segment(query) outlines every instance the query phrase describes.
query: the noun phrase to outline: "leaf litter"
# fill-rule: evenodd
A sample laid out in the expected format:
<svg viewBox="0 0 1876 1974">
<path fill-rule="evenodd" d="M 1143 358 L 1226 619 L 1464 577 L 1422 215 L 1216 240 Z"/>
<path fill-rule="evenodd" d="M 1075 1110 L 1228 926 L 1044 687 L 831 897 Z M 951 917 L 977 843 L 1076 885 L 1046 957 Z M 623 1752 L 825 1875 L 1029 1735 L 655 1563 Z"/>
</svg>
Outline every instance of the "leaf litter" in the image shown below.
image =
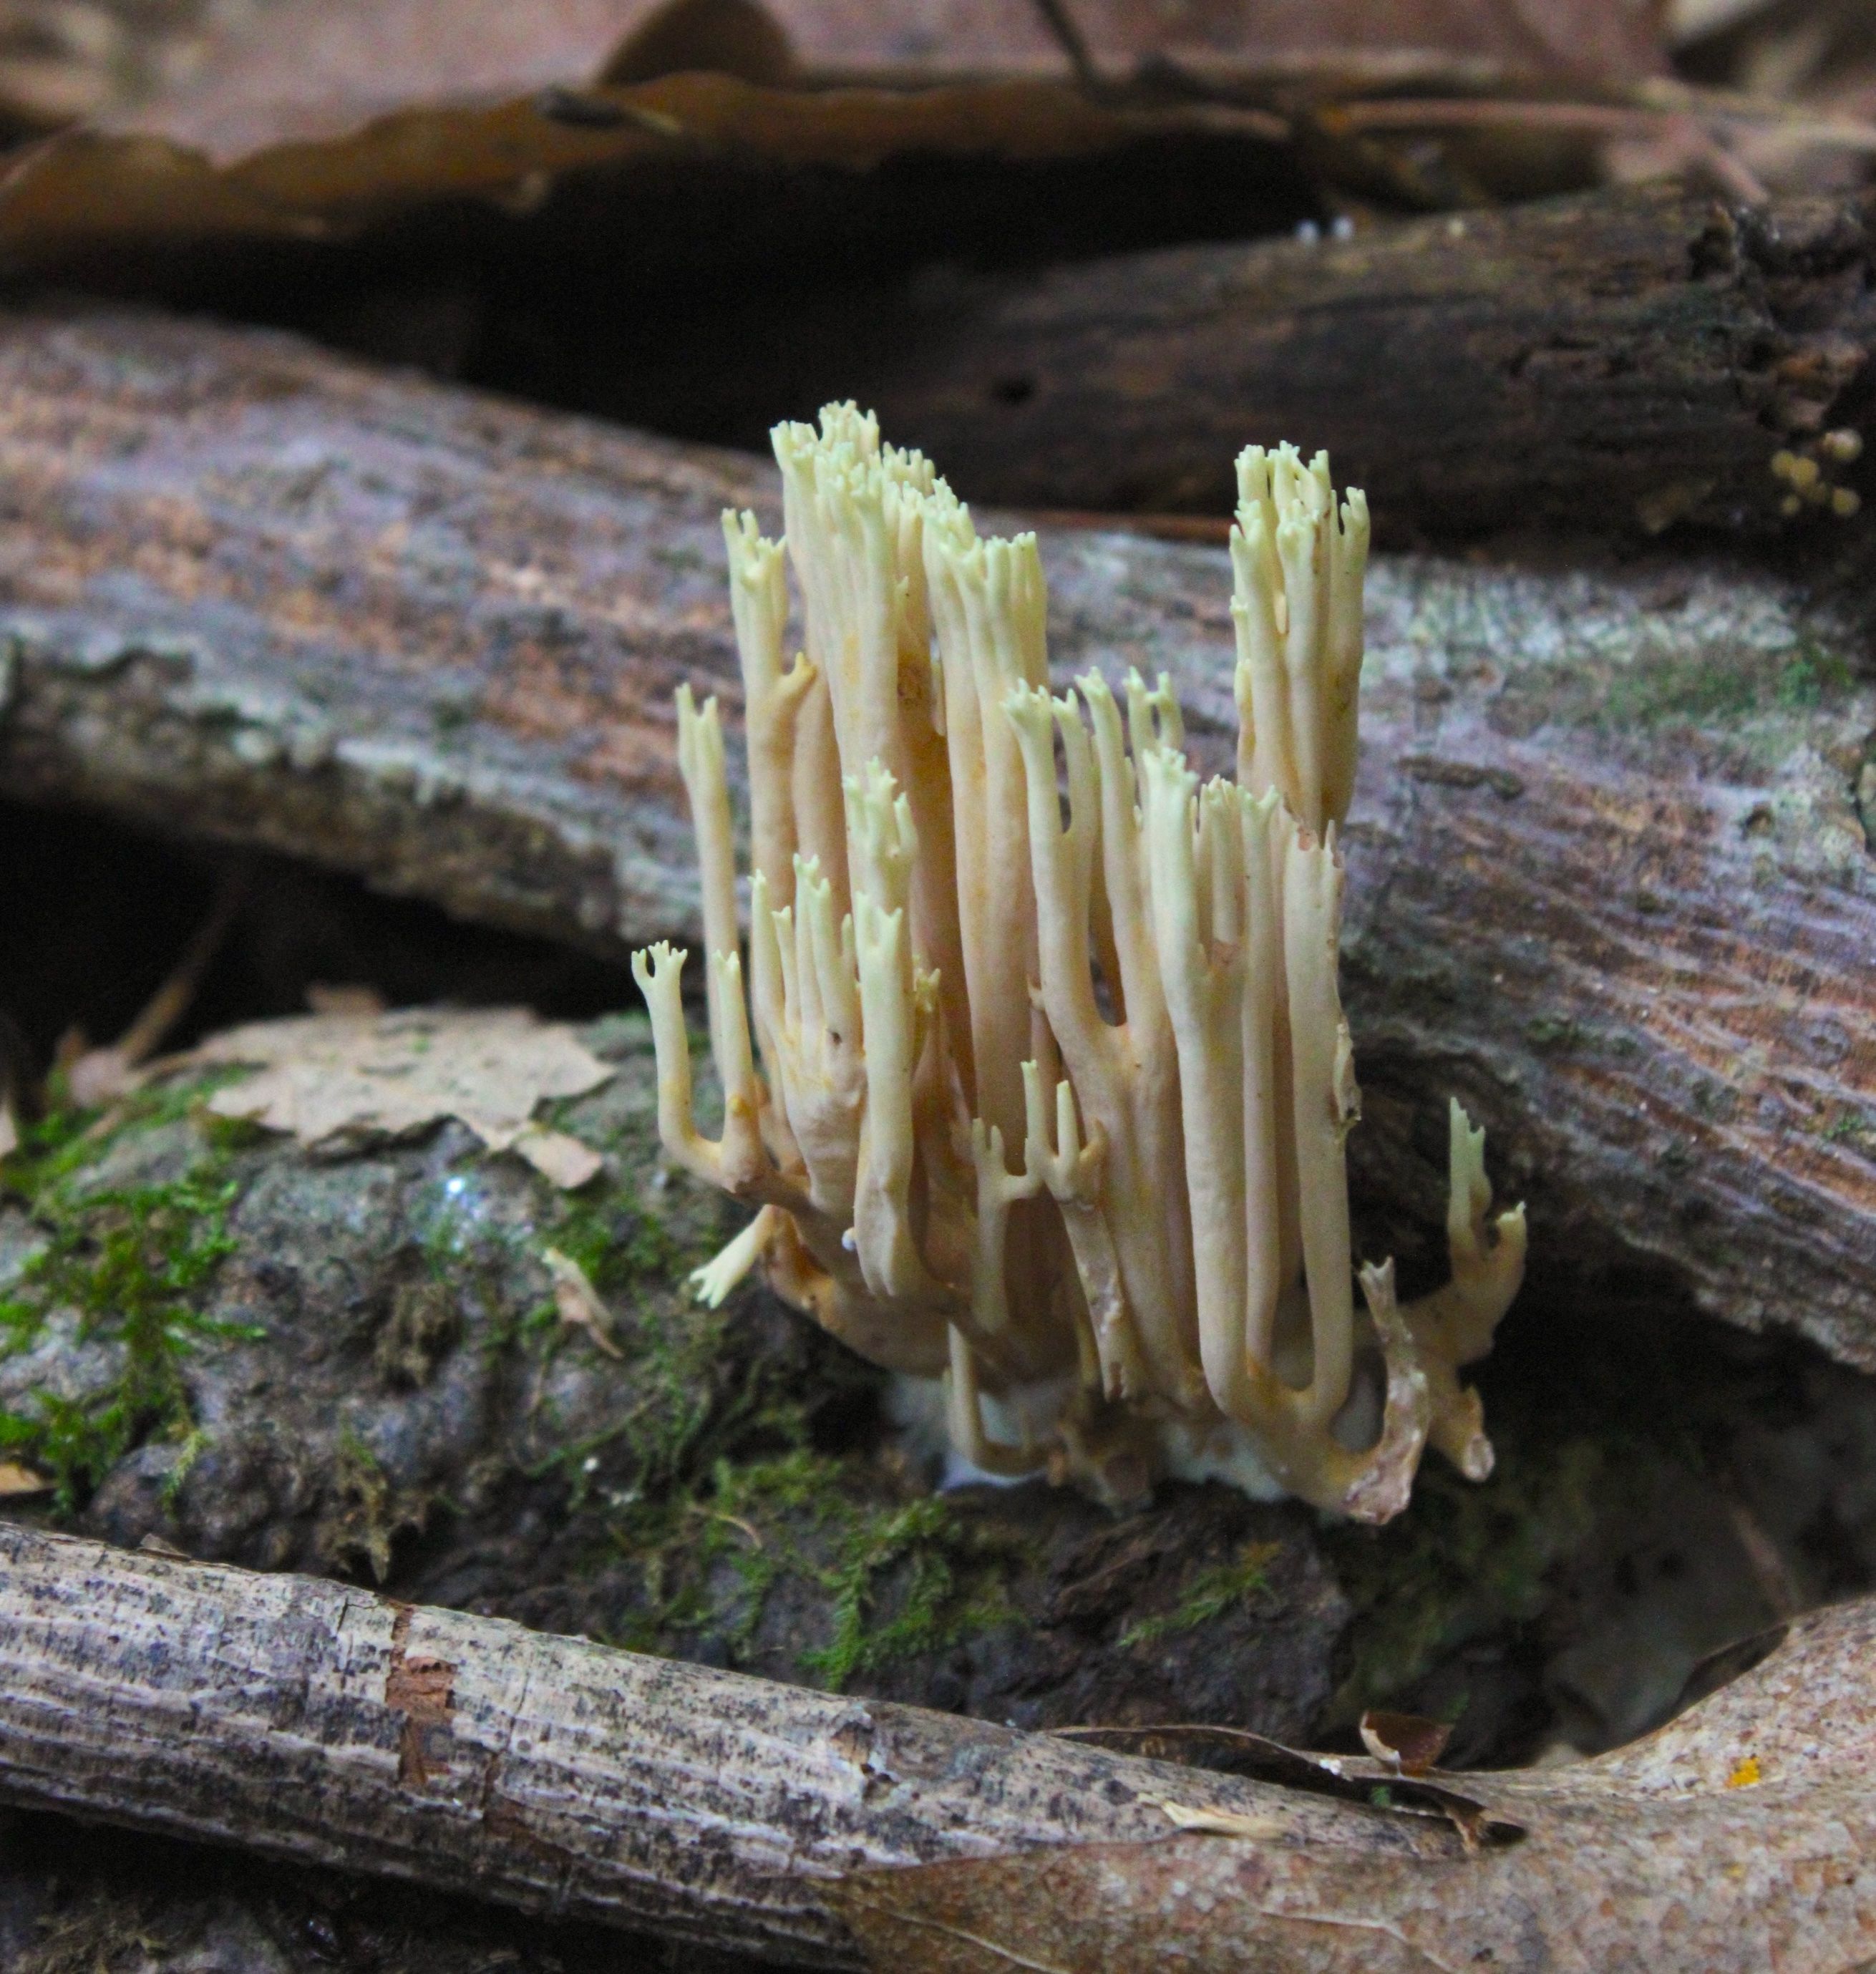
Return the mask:
<svg viewBox="0 0 1876 1974">
<path fill-rule="evenodd" d="M 250 1023 L 207 1039 L 192 1054 L 195 1063 L 248 1066 L 257 1073 L 214 1093 L 207 1107 L 215 1114 L 291 1134 L 307 1146 L 338 1150 L 376 1139 L 404 1136 L 453 1117 L 495 1152 L 513 1150 L 562 1189 L 576 1189 L 599 1172 L 603 1160 L 581 1140 L 535 1120 L 542 1103 L 587 1094 L 615 1071 L 586 1049 L 566 1024 L 542 1022 L 529 1010 L 511 1008 L 468 1010 L 427 1008 L 387 1013 L 323 1013 Z"/>
</svg>

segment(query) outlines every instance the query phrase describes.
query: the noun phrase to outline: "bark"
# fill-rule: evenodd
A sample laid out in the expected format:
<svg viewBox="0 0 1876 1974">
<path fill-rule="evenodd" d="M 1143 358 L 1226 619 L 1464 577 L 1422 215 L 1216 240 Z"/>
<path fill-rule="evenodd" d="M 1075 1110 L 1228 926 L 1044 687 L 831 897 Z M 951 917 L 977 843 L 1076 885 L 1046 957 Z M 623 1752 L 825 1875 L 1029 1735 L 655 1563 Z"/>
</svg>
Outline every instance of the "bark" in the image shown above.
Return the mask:
<svg viewBox="0 0 1876 1974">
<path fill-rule="evenodd" d="M 651 1659 L 296 1576 L 268 1576 L 0 1528 L 0 1797 L 477 1894 L 485 1900 L 832 1966 L 953 1971 L 1033 1967 L 1344 1969 L 1471 1966 L 1739 1974 L 1775 1965 L 1851 1974 L 1876 1949 L 1870 1901 L 1870 1603 L 1815 1614 L 1735 1660 L 1753 1668 L 1649 1740 L 1609 1757 L 1533 1772 L 1439 1776 L 1360 1759 L 1320 1762 L 1248 1736 L 1228 1752 L 1274 1779 L 1214 1772 L 890 1705 L 863 1703 Z M 1179 1731 L 1120 1739 L 1199 1752 Z M 1176 1835 L 1169 1803 L 1199 1828 Z"/>
<path fill-rule="evenodd" d="M 1853 1365 L 1876 1369 L 1875 872 L 1856 793 L 1876 805 L 1876 713 L 1858 599 L 1822 604 L 1796 583 L 1709 559 L 1546 569 L 1385 558 L 1373 572 L 1363 774 L 1350 829 L 1346 985 L 1369 1107 L 1353 1144 L 1369 1245 L 1432 1267 L 1443 1195 L 1445 1095 L 1457 1091 L 1489 1127 L 1500 1185 L 1531 1202 L 1533 1301 L 1568 1301 L 1594 1274 L 1646 1277 L 1747 1327 L 1788 1323 Z M 15 319 L 0 328 L 0 625 L 12 655 L 0 792 L 96 805 L 166 829 L 271 845 L 490 920 L 622 955 L 626 943 L 694 925 L 696 881 L 674 757 L 671 689 L 687 676 L 736 704 L 716 511 L 747 500 L 773 523 L 776 487 L 766 467 L 344 364 L 290 340 L 151 318 Z M 1134 664 L 1173 674 L 1205 764 L 1225 766 L 1230 738 L 1228 572 L 1216 549 L 1057 531 L 1045 536 L 1057 674 Z"/>
<path fill-rule="evenodd" d="M 1656 186 L 1382 226 L 1343 242 L 1204 244 L 983 275 L 927 274 L 900 290 L 826 297 L 704 333 L 712 353 L 733 339 L 738 361 L 706 373 L 694 343 L 667 348 L 597 402 L 713 405 L 713 429 L 756 444 L 774 407 L 851 395 L 877 408 L 887 428 L 932 454 L 967 497 L 1053 509 L 1229 510 L 1232 453 L 1246 440 L 1328 447 L 1340 469 L 1369 492 L 1383 539 L 1448 541 L 1514 526 L 1651 534 L 1682 518 L 1728 530 L 1776 530 L 1788 487 L 1768 470 L 1773 454 L 1861 414 L 1861 379 L 1876 331 L 1868 205 L 1794 198 L 1756 212 Z"/>
<path fill-rule="evenodd" d="M 1177 1767 L 910 1708 L 859 1701 L 642 1657 L 492 1619 L 408 1605 L 313 1578 L 258 1575 L 0 1526 L 0 1799 L 245 1845 L 277 1857 L 359 1869 L 573 1918 L 660 1931 L 828 1966 L 861 1964 L 852 1939 L 823 1897 L 828 1881 L 862 1864 L 888 1866 L 991 1856 L 1042 1844 L 1158 1838 L 1169 1827 L 1157 1799 L 1190 1785 Z M 1274 1792 L 1253 1782 L 1207 1777 L 1207 1795 L 1248 1811 Z M 1303 1822 L 1330 1821 L 1330 1805 L 1304 1805 Z"/>
</svg>

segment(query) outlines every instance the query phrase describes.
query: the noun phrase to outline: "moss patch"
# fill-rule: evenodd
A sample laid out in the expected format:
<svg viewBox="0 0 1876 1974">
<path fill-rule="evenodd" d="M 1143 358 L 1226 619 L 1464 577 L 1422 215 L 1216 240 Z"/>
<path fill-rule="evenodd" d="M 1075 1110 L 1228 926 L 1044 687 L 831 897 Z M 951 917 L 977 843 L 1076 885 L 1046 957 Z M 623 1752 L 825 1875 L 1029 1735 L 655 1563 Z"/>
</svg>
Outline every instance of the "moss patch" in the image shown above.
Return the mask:
<svg viewBox="0 0 1876 1974">
<path fill-rule="evenodd" d="M 1569 663 L 1524 667 L 1508 681 L 1495 703 L 1494 718 L 1509 730 L 1525 733 L 1553 722 L 1638 741 L 1690 731 L 1708 734 L 1763 768 L 1771 767 L 1816 730 L 1817 718 L 1848 702 L 1858 684 L 1849 657 L 1805 632 L 1781 645 L 1721 640 L 1693 653 L 1645 634 L 1624 648 L 1599 644 L 1572 653 Z"/>
<path fill-rule="evenodd" d="M 1123 1631 L 1119 1642 L 1123 1648 L 1149 1644 L 1197 1628 L 1269 1590 L 1269 1567 L 1282 1548 L 1278 1542 L 1254 1542 L 1246 1544 L 1237 1556 L 1228 1562 L 1198 1572 L 1176 1608 L 1143 1618 Z"/>
<path fill-rule="evenodd" d="M 946 1497 L 910 1494 L 883 1502 L 881 1474 L 855 1459 L 838 1459 L 799 1445 L 772 1460 L 717 1463 L 706 1487 L 620 1516 L 612 1531 L 618 1551 L 641 1571 L 645 1601 L 619 1641 L 639 1649 L 665 1651 L 710 1639 L 715 1653 L 742 1664 L 781 1647 L 796 1674 L 838 1691 L 857 1676 L 946 1648 L 974 1633 L 1018 1621 L 1007 1589 L 1007 1570 L 1021 1560 L 1007 1546 L 989 1541 Z"/>
<path fill-rule="evenodd" d="M 1846 658 L 1809 638 L 1801 638 L 1783 651 L 1719 651 L 1697 658 L 1658 658 L 1611 670 L 1599 710 L 1599 723 L 1612 730 L 1634 725 L 1733 723 L 1767 713 L 1804 713 L 1848 692 L 1854 684 Z"/>
<path fill-rule="evenodd" d="M 1607 1468 L 1605 1451 L 1588 1437 L 1554 1444 L 1517 1445 L 1494 1420 L 1500 1461 L 1490 1482 L 1475 1485 L 1433 1457 L 1422 1464 L 1409 1509 L 1382 1531 L 1341 1525 L 1327 1532 L 1324 1543 L 1356 1615 L 1352 1660 L 1329 1712 L 1328 1726 L 1346 1727 L 1367 1708 L 1388 1703 L 1418 1681 L 1438 1660 L 1485 1631 L 1534 1622 L 1549 1602 L 1550 1571 L 1586 1540 L 1597 1523 Z"/>
<path fill-rule="evenodd" d="M 126 1131 L 151 1128 L 196 1115 L 213 1082 L 147 1092 L 103 1118 L 61 1110 L 35 1127 L 0 1169 L 0 1181 L 23 1197 L 45 1244 L 31 1256 L 0 1309 L 0 1355 L 16 1356 L 38 1346 L 56 1313 L 72 1312 L 79 1341 L 113 1345 L 116 1368 L 101 1387 L 75 1397 L 42 1386 L 25 1408 L 0 1412 L 0 1448 L 53 1480 L 57 1510 L 69 1513 L 129 1451 L 152 1438 L 188 1438 L 193 1425 L 182 1366 L 202 1340 L 256 1335 L 252 1326 L 210 1320 L 200 1313 L 201 1294 L 221 1260 L 235 1248 L 227 1220 L 239 1189 L 229 1174 L 230 1146 L 208 1131 L 182 1176 L 160 1183 L 103 1187 L 90 1182 L 92 1168 Z"/>
</svg>

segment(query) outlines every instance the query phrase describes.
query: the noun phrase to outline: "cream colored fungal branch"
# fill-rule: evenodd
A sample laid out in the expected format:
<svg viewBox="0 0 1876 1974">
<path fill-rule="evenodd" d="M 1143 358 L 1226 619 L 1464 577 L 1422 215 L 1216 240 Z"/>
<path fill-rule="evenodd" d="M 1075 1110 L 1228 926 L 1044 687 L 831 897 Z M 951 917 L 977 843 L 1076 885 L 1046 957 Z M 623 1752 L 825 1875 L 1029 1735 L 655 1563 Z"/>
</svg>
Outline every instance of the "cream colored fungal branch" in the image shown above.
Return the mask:
<svg viewBox="0 0 1876 1974">
<path fill-rule="evenodd" d="M 1324 455 L 1245 451 L 1232 547 L 1240 734 L 1236 779 L 1201 782 L 1187 762 L 1174 697 L 1130 674 L 1119 694 L 1095 674 L 1051 697 L 1045 655 L 1045 589 L 1034 536 L 986 540 L 923 458 L 881 444 L 875 422 L 847 405 L 774 433 L 805 648 L 787 664 L 785 554 L 746 515 L 724 516 L 749 748 L 752 865 L 745 982 L 723 735 L 717 705 L 679 694 L 679 754 L 700 847 L 710 1041 L 724 1103 L 719 1138 L 696 1125 L 678 953 L 661 945 L 633 959 L 654 1018 L 664 1143 L 692 1171 L 758 1208 L 751 1225 L 697 1277 L 713 1303 L 758 1265 L 779 1293 L 877 1363 L 946 1383 L 945 1415 L 956 1452 L 980 1470 L 1072 1478 L 1108 1499 L 1136 1496 L 1158 1473 L 1215 1474 L 1376 1521 L 1399 1511 L 1428 1440 L 1474 1479 L 1491 1470 L 1478 1402 L 1458 1372 L 1485 1352 L 1523 1271 L 1523 1208 L 1493 1217 L 1479 1133 L 1451 1107 L 1448 1284 L 1399 1307 L 1388 1264 L 1355 1270 L 1343 1153 L 1359 1103 L 1336 978 L 1344 869 L 1337 837 L 1354 788 L 1367 510 L 1359 491 L 1336 502 Z"/>
</svg>

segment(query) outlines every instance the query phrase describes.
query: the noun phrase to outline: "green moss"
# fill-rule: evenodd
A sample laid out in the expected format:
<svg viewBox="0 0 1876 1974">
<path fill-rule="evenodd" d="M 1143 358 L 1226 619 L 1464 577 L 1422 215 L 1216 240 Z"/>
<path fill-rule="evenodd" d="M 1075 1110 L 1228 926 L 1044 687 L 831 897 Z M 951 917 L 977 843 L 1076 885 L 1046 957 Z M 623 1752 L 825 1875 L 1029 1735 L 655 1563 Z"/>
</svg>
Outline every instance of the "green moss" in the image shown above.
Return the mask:
<svg viewBox="0 0 1876 1974">
<path fill-rule="evenodd" d="M 1851 1108 L 1845 1107 L 1819 1133 L 1826 1143 L 1847 1143 L 1862 1149 L 1876 1146 L 1876 1120 Z"/>
<path fill-rule="evenodd" d="M 228 1149 L 209 1140 L 180 1177 L 163 1182 L 105 1189 L 86 1183 L 86 1172 L 126 1130 L 169 1123 L 195 1112 L 212 1084 L 200 1082 L 147 1092 L 101 1120 L 61 1110 L 34 1128 L 0 1169 L 0 1180 L 25 1198 L 34 1220 L 48 1236 L 0 1307 L 0 1351 L 11 1356 L 33 1348 L 55 1310 L 74 1311 L 80 1340 L 118 1346 L 115 1371 L 102 1387 L 77 1399 L 41 1389 L 24 1409 L 0 1412 L 0 1448 L 52 1479 L 57 1512 L 71 1513 L 128 1451 L 153 1438 L 185 1438 L 192 1425 L 182 1365 L 200 1343 L 257 1336 L 251 1327 L 208 1320 L 197 1307 L 202 1290 L 234 1244 L 226 1223 L 239 1187 L 228 1175 Z"/>
<path fill-rule="evenodd" d="M 894 1509 L 874 1509 L 851 1520 L 841 1533 L 834 1564 L 819 1579 L 830 1595 L 834 1635 L 828 1644 L 801 1654 L 802 1666 L 838 1691 L 856 1674 L 875 1671 L 899 1660 L 948 1648 L 963 1637 L 1009 1618 L 1008 1601 L 985 1585 L 968 1585 L 959 1572 L 967 1545 L 966 1531 L 950 1502 L 932 1495 Z"/>
<path fill-rule="evenodd" d="M 887 1505 L 864 1497 L 851 1464 L 800 1446 L 773 1460 L 717 1464 L 707 1489 L 630 1515 L 617 1526 L 615 1540 L 644 1571 L 648 1603 L 622 1641 L 641 1649 L 667 1651 L 685 1635 L 715 1635 L 739 1661 L 756 1650 L 770 1598 L 785 1586 L 805 1594 L 812 1636 L 793 1641 L 796 1671 L 837 1691 L 854 1678 L 906 1658 L 947 1648 L 963 1638 L 1016 1618 L 1003 1585 L 1013 1558 L 992 1548 L 946 1497 L 927 1495 Z"/>
<path fill-rule="evenodd" d="M 1611 728 L 1682 723 L 1727 725 L 1766 713 L 1806 713 L 1851 690 L 1854 682 L 1846 659 L 1811 638 L 1800 638 L 1782 654 L 1746 649 L 1670 661 L 1648 657 L 1612 671 L 1602 696 L 1599 723 Z"/>
<path fill-rule="evenodd" d="M 607 1296 L 631 1290 L 648 1282 L 664 1288 L 679 1286 L 689 1271 L 708 1257 L 702 1250 L 717 1232 L 716 1227 L 694 1248 L 679 1240 L 662 1216 L 646 1208 L 630 1188 L 616 1185 L 572 1199 L 551 1231 L 552 1244 L 581 1266 L 597 1290 Z"/>
<path fill-rule="evenodd" d="M 1674 662 L 1646 659 L 1612 672 L 1602 706 L 1602 722 L 1614 726 L 1668 723 L 1735 723 L 1760 713 L 1805 713 L 1851 688 L 1851 670 L 1845 658 L 1812 640 L 1799 640 L 1786 651 L 1724 651 Z"/>
<path fill-rule="evenodd" d="M 548 1228 L 544 1241 L 579 1265 L 614 1317 L 615 1340 L 628 1366 L 629 1395 L 618 1421 L 602 1433 L 564 1441 L 533 1471 L 559 1471 L 571 1483 L 574 1506 L 585 1503 L 600 1454 L 623 1442 L 635 1490 L 656 1490 L 709 1471 L 715 1462 L 753 1434 L 774 1444 L 792 1444 L 802 1431 L 799 1418 L 769 1416 L 775 1404 L 762 1365 L 726 1346 L 730 1313 L 690 1302 L 682 1293 L 685 1279 L 714 1244 L 722 1222 L 713 1215 L 704 1238 L 686 1241 L 627 1186 L 612 1185 L 568 1202 L 561 1218 Z M 517 1333 L 524 1348 L 543 1358 L 570 1345 L 574 1337 L 549 1297 L 522 1315 Z M 723 1367 L 740 1362 L 745 1368 L 741 1382 L 726 1387 Z"/>
<path fill-rule="evenodd" d="M 1280 1542 L 1248 1543 L 1235 1559 L 1196 1574 L 1179 1603 L 1171 1611 L 1155 1614 L 1136 1622 L 1123 1632 L 1120 1641 L 1123 1648 L 1152 1643 L 1163 1638 L 1188 1631 L 1215 1618 L 1268 1589 L 1268 1566 L 1282 1549 Z"/>
<path fill-rule="evenodd" d="M 198 1426 L 191 1429 L 182 1442 L 175 1460 L 161 1484 L 160 1497 L 166 1513 L 173 1513 L 187 1479 L 211 1442 L 208 1432 Z"/>
</svg>

